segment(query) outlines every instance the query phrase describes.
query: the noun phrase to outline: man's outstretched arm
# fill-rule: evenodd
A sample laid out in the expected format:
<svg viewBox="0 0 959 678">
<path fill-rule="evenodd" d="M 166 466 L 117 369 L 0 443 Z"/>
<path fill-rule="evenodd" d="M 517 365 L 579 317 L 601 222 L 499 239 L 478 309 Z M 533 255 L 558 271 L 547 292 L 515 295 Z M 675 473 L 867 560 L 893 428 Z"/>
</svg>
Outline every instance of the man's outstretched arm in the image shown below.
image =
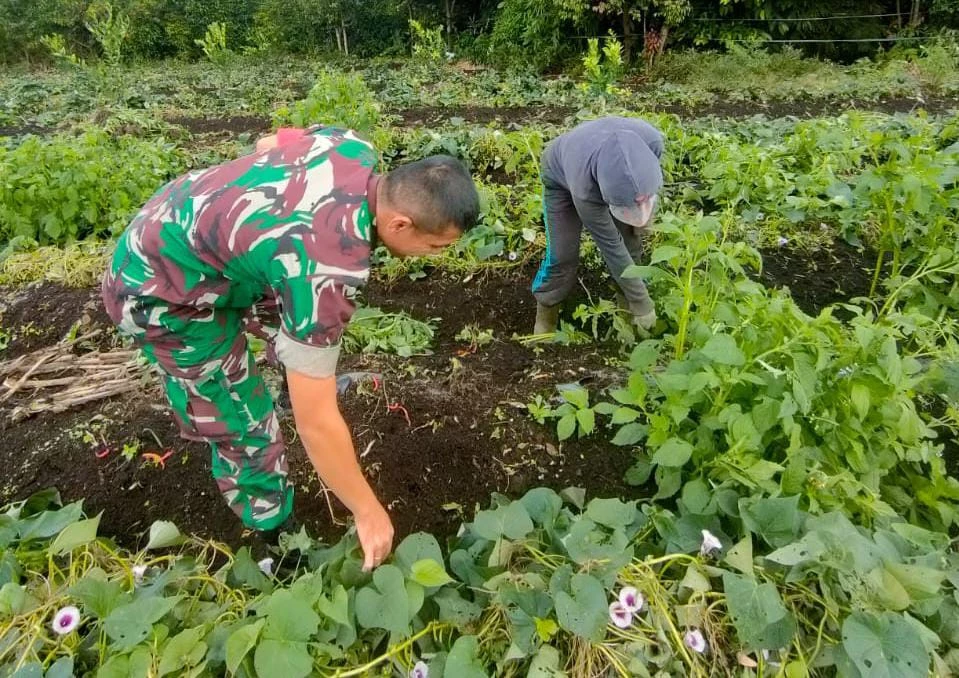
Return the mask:
<svg viewBox="0 0 959 678">
<path fill-rule="evenodd" d="M 314 378 L 288 369 L 287 377 L 292 407 L 297 427 L 308 456 L 321 479 L 353 514 L 364 555 L 364 570 L 370 570 L 384 561 L 391 551 L 394 530 L 389 516 L 363 475 L 356 456 L 349 429 L 338 408 L 335 376 Z"/>
</svg>

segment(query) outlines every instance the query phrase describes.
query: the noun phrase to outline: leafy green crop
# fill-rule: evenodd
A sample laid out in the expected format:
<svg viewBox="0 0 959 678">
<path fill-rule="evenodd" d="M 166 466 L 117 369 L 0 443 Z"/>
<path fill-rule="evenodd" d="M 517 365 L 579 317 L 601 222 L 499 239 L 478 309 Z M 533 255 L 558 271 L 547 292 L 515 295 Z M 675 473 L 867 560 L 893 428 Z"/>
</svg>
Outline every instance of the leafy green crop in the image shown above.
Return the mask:
<svg viewBox="0 0 959 678">
<path fill-rule="evenodd" d="M 355 311 L 343 337 L 344 349 L 349 352 L 376 353 L 394 354 L 405 357 L 430 354 L 435 327 L 429 322 L 425 322 L 414 319 L 405 313 L 386 313 L 375 307 L 361 307 Z"/>
<path fill-rule="evenodd" d="M 515 502 L 497 496 L 445 549 L 428 533 L 411 534 L 397 546 L 393 561 L 365 574 L 355 533 L 330 546 L 313 541 L 304 531 L 280 540 L 300 553 L 276 573 L 271 562 L 255 563 L 246 547 L 235 554 L 216 544 L 192 539 L 169 551 L 170 540 L 153 539 L 144 551 L 128 552 L 97 536 L 99 517 L 84 520 L 79 503 L 62 506 L 55 491 L 42 492 L 0 513 L 0 633 L 8 641 L 0 650 L 0 672 L 34 675 L 241 675 L 287 678 L 314 675 L 404 675 L 418 662 L 427 665 L 431 676 L 548 676 L 564 667 L 572 675 L 731 675 L 746 657 L 763 673 L 785 670 L 787 675 L 917 675 L 954 670 L 959 608 L 955 601 L 957 560 L 946 536 L 915 527 L 894 516 L 881 518 L 871 531 L 855 526 L 839 512 L 812 517 L 798 509 L 798 497 L 758 498 L 704 486 L 685 493 L 677 511 L 613 498 L 584 501 L 582 491 L 535 488 Z M 151 538 L 165 531 L 183 539 L 168 522 L 151 531 Z M 617 620 L 611 614 L 624 600 L 631 605 Z"/>
<path fill-rule="evenodd" d="M 88 237 L 106 237 L 118 234 L 137 211 L 163 183 L 177 175 L 183 168 L 183 159 L 170 145 L 162 141 L 144 141 L 125 136 L 112 138 L 102 131 L 88 131 L 76 137 L 58 136 L 48 138 L 28 137 L 14 149 L 0 149 L 0 243 L 4 244 L 14 239 L 32 241 L 41 244 L 64 244 Z"/>
</svg>

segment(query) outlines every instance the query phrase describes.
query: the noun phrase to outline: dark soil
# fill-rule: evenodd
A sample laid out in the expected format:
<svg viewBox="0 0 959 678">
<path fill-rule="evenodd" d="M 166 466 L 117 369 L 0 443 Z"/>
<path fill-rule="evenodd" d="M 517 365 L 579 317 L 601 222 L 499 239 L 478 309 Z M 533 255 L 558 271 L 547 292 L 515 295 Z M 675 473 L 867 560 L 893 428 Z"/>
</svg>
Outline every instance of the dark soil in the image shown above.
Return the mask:
<svg viewBox="0 0 959 678">
<path fill-rule="evenodd" d="M 271 128 L 271 122 L 269 118 L 263 116 L 247 115 L 238 115 L 221 118 L 210 117 L 172 116 L 165 120 L 170 123 L 187 129 L 191 134 L 228 134 L 233 136 L 245 133 L 256 134 L 267 134 Z"/>
<path fill-rule="evenodd" d="M 557 383 L 581 381 L 595 389 L 610 385 L 620 375 L 604 365 L 613 347 L 546 347 L 541 353 L 511 340 L 513 332 L 528 333 L 535 307 L 528 292 L 530 267 L 506 276 L 479 277 L 466 283 L 434 275 L 415 283 L 406 278 L 391 287 L 373 283 L 368 290 L 369 302 L 390 309 L 404 309 L 418 317 L 440 317 L 435 355 L 404 359 L 380 356 L 345 356 L 340 370 L 371 370 L 384 374 L 383 385 L 375 391 L 365 384 L 341 397 L 341 408 L 352 429 L 357 451 L 379 497 L 390 508 L 399 537 L 420 529 L 447 536 L 495 491 L 517 496 L 532 486 L 585 487 L 590 495 L 637 496 L 639 491 L 624 484 L 623 476 L 633 460 L 633 451 L 603 442 L 601 436 L 559 444 L 551 427 L 542 427 L 529 419 L 524 406 L 537 394 L 554 397 Z M 0 466 L 5 469 L 0 504 L 49 486 L 58 486 L 65 500 L 83 499 L 87 513 L 104 512 L 101 530 L 132 546 L 156 519 L 172 520 L 184 531 L 238 545 L 248 542 L 260 548 L 258 537 L 247 534 L 218 494 L 209 471 L 209 452 L 205 445 L 181 440 L 157 387 L 135 397 L 102 402 L 57 415 L 42 415 L 10 425 L 0 405 Z M 345 520 L 347 513 L 335 500 L 328 502 L 288 419 L 283 426 L 288 443 L 291 478 L 297 490 L 296 517 L 315 534 L 332 538 L 343 532 L 331 519 Z M 24 290 L 0 323 L 3 330 L 23 321 L 26 306 L 63 302 L 62 312 L 42 314 L 58 328 L 42 326 L 46 345 L 54 344 L 83 312 L 82 304 L 97 294 L 45 285 Z M 496 341 L 473 352 L 452 337 L 470 323 L 495 330 Z M 138 455 L 170 449 L 175 452 L 162 469 Z M 139 447 L 134 461 L 126 461 L 119 452 L 126 445 Z M 386 403 L 403 405 L 410 422 L 399 409 L 389 410 Z M 102 460 L 94 454 L 106 447 L 112 452 Z M 99 319 L 103 311 L 98 306 L 91 314 Z M 43 345 L 39 338 L 28 347 Z"/>
<path fill-rule="evenodd" d="M 765 249 L 761 251 L 763 259 L 763 271 L 758 277 L 767 287 L 787 287 L 792 297 L 803 311 L 811 315 L 816 315 L 828 305 L 852 300 L 869 294 L 875 258 L 873 253 L 858 249 L 838 239 L 831 246 L 812 253 L 787 247 Z"/>
<path fill-rule="evenodd" d="M 0 126 L 0 137 L 13 137 L 31 134 L 36 135 L 44 135 L 52 133 L 54 129 L 34 124 L 26 124 L 19 126 Z"/>
<path fill-rule="evenodd" d="M 562 124 L 577 110 L 570 107 L 548 107 L 544 106 L 506 107 L 460 106 L 440 107 L 422 106 L 396 112 L 400 119 L 399 123 L 406 126 L 423 125 L 431 126 L 447 123 L 453 118 L 461 118 L 465 123 L 476 124 L 484 124 L 492 122 L 504 123 L 531 124 L 539 123 Z"/>
<path fill-rule="evenodd" d="M 959 108 L 959 97 L 927 97 L 923 103 L 911 98 L 888 97 L 874 101 L 834 99 L 779 101 L 717 101 L 706 104 L 685 105 L 680 103 L 652 104 L 652 110 L 670 113 L 689 119 L 711 116 L 726 118 L 742 118 L 761 114 L 771 118 L 792 117 L 807 118 L 835 116 L 850 110 L 876 111 L 887 113 L 914 112 L 921 109 L 931 114 L 945 113 Z M 484 124 L 492 122 L 503 124 L 514 123 L 524 125 L 540 123 L 565 124 L 577 111 L 571 107 L 542 107 L 422 106 L 398 111 L 399 124 L 407 126 L 421 125 L 432 126 L 449 123 L 452 118 L 459 118 L 470 124 Z"/>
<path fill-rule="evenodd" d="M 0 351 L 0 360 L 8 360 L 37 349 L 55 344 L 68 335 L 75 324 L 79 323 L 78 336 L 99 329 L 104 331 L 97 339 L 99 345 L 107 342 L 113 326 L 101 303 L 98 290 L 70 288 L 53 283 L 42 283 L 19 289 L 0 289 L 0 327 L 6 336 L 8 343 L 6 349 Z"/>
<path fill-rule="evenodd" d="M 701 105 L 669 104 L 654 107 L 654 110 L 676 114 L 682 118 L 699 118 L 709 116 L 729 118 L 741 118 L 761 114 L 771 118 L 792 117 L 809 118 L 835 116 L 851 110 L 876 111 L 886 113 L 897 113 L 914 112 L 921 109 L 931 114 L 945 113 L 959 108 L 959 98 L 951 97 L 927 97 L 923 103 L 913 98 L 887 97 L 875 101 L 861 100 L 847 100 L 832 98 L 804 101 L 800 100 L 786 101 L 718 101 Z"/>
</svg>

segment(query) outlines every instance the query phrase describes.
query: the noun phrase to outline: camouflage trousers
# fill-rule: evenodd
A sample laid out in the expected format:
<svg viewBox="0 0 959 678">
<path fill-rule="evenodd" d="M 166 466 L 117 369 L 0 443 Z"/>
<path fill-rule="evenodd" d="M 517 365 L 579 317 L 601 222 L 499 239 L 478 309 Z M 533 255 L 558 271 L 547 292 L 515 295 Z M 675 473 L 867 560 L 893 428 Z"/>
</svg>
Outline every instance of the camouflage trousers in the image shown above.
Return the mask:
<svg viewBox="0 0 959 678">
<path fill-rule="evenodd" d="M 212 474 L 223 497 L 247 527 L 265 531 L 280 526 L 291 514 L 293 503 L 293 487 L 289 481 L 285 447 L 273 402 L 247 343 L 246 331 L 268 342 L 270 354 L 279 319 L 274 301 L 263 302 L 249 309 L 179 307 L 148 296 L 125 297 L 117 292 L 109 273 L 102 286 L 107 311 L 124 335 L 129 336 L 158 371 L 183 438 L 208 442 L 212 451 Z"/>
</svg>

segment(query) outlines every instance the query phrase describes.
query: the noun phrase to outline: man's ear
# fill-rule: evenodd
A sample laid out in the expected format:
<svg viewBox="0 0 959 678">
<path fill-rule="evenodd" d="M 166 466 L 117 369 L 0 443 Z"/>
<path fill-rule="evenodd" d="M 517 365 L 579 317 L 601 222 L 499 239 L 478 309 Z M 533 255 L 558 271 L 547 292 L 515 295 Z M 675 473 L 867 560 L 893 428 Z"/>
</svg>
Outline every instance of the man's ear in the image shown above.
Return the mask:
<svg viewBox="0 0 959 678">
<path fill-rule="evenodd" d="M 388 231 L 395 234 L 399 234 L 407 231 L 413 228 L 413 222 L 408 216 L 398 213 L 393 213 L 387 221 L 385 226 Z"/>
</svg>

